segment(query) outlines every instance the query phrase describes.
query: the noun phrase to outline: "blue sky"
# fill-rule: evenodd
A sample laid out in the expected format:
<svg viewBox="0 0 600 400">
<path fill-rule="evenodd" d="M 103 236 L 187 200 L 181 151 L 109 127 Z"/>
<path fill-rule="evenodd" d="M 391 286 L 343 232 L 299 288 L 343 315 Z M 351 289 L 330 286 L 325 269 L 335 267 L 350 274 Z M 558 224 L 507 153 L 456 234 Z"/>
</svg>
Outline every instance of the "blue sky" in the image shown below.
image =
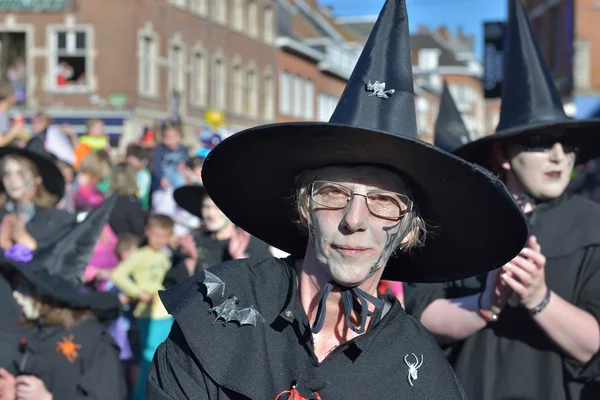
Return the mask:
<svg viewBox="0 0 600 400">
<path fill-rule="evenodd" d="M 480 59 L 482 54 L 483 26 L 484 21 L 506 20 L 507 11 L 507 0 L 406 0 L 411 31 L 415 31 L 418 25 L 425 25 L 431 28 L 444 24 L 454 33 L 460 24 L 466 34 L 476 34 L 476 52 Z M 320 4 L 333 6 L 335 16 L 377 15 L 382 7 L 384 0 L 319 0 Z"/>
</svg>

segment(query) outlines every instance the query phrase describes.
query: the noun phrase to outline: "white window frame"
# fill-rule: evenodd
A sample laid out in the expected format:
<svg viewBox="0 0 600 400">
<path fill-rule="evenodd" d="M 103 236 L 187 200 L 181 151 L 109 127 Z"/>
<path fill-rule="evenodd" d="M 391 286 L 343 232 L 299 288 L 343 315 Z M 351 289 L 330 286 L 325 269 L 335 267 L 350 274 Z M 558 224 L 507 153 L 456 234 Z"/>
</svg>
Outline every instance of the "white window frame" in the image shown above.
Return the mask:
<svg viewBox="0 0 600 400">
<path fill-rule="evenodd" d="M 229 0 L 213 0 L 212 5 L 213 19 L 218 23 L 226 25 L 228 21 L 228 6 Z"/>
<path fill-rule="evenodd" d="M 147 97 L 154 98 L 158 97 L 159 79 L 159 67 L 158 63 L 160 43 L 160 36 L 154 31 L 151 23 L 147 23 L 143 28 L 138 31 L 138 48 L 137 52 L 138 66 L 138 94 L 143 97 Z M 149 87 L 145 89 L 143 79 L 143 69 L 148 68 Z M 147 40 L 151 41 L 150 49 L 150 54 L 146 55 L 143 54 L 145 44 Z"/>
<path fill-rule="evenodd" d="M 291 105 L 292 95 L 291 97 L 292 89 L 292 74 L 285 70 L 281 70 L 279 76 L 279 113 L 283 115 L 291 115 L 292 108 Z"/>
<path fill-rule="evenodd" d="M 439 66 L 439 61 L 440 49 L 420 49 L 418 55 L 418 65 L 419 69 L 428 70 L 436 70 Z"/>
<path fill-rule="evenodd" d="M 47 37 L 50 44 L 47 61 L 48 65 L 47 71 L 48 87 L 48 92 L 65 93 L 72 93 L 76 94 L 93 92 L 95 89 L 96 76 L 94 67 L 95 51 L 95 31 L 93 26 L 88 24 L 78 24 L 73 26 L 69 26 L 65 24 L 48 24 L 46 31 Z M 86 35 L 86 47 L 84 56 L 85 58 L 85 71 L 87 84 L 83 85 L 72 85 L 58 86 L 56 80 L 57 76 L 58 58 L 59 56 L 57 34 L 64 31 L 72 39 L 66 39 L 72 43 L 74 42 L 73 36 L 78 32 L 84 32 Z M 79 56 L 76 50 L 74 56 Z"/>
<path fill-rule="evenodd" d="M 168 55 L 168 80 L 169 94 L 172 94 L 174 90 L 178 90 L 179 93 L 182 99 L 185 92 L 186 92 L 185 85 L 185 77 L 187 72 L 186 63 L 186 57 L 185 44 L 177 38 L 175 38 L 170 41 Z M 175 52 L 177 48 L 179 52 Z"/>
<path fill-rule="evenodd" d="M 274 16 L 275 18 L 274 8 L 272 5 L 264 6 L 263 13 L 263 31 L 262 33 L 264 42 L 268 44 L 273 44 L 275 39 L 275 31 L 274 24 L 275 26 Z"/>
<path fill-rule="evenodd" d="M 190 0 L 190 11 L 195 14 L 200 16 L 205 17 L 208 15 L 209 8 L 208 5 L 208 1 L 210 0 Z"/>
<path fill-rule="evenodd" d="M 225 110 L 227 106 L 227 64 L 225 57 L 219 52 L 213 59 L 211 65 L 211 75 L 212 79 L 211 86 L 211 106 L 221 110 Z M 220 67 L 220 70 L 216 69 Z"/>
<path fill-rule="evenodd" d="M 245 73 L 242 62 L 237 56 L 232 63 L 232 84 L 233 88 L 232 99 L 232 108 L 233 112 L 239 115 L 244 114 L 246 106 L 245 101 L 246 97 L 244 84 Z"/>
<path fill-rule="evenodd" d="M 256 38 L 259 34 L 259 22 L 258 13 L 259 9 L 257 0 L 247 0 L 247 20 L 246 29 L 248 34 L 252 37 Z"/>
<path fill-rule="evenodd" d="M 233 0 L 232 13 L 232 28 L 238 31 L 243 32 L 245 28 L 246 16 L 245 0 Z"/>
<path fill-rule="evenodd" d="M 304 82 L 302 76 L 295 74 L 293 80 L 292 99 L 292 115 L 295 117 L 302 117 L 303 115 Z"/>
<path fill-rule="evenodd" d="M 178 8 L 185 9 L 187 4 L 187 0 L 169 0 L 168 3 L 173 6 Z"/>
<path fill-rule="evenodd" d="M 314 119 L 314 107 L 315 87 L 313 81 L 309 79 L 305 79 L 304 84 L 304 98 L 303 102 L 304 106 L 304 110 L 303 117 L 309 120 Z"/>
<path fill-rule="evenodd" d="M 263 115 L 265 120 L 270 121 L 275 120 L 275 86 L 274 75 L 271 69 L 264 72 L 263 97 L 263 108 L 264 106 Z"/>
<path fill-rule="evenodd" d="M 190 60 L 190 98 L 190 103 L 194 106 L 199 107 L 203 107 L 207 106 L 207 100 L 208 60 L 207 52 L 201 45 L 197 45 L 193 50 Z"/>
<path fill-rule="evenodd" d="M 319 92 L 317 96 L 317 112 L 317 116 L 318 120 L 324 122 L 329 121 L 338 103 L 339 99 L 327 93 Z"/>
<path fill-rule="evenodd" d="M 252 62 L 250 66 L 246 71 L 245 77 L 246 89 L 246 114 L 251 117 L 257 117 L 258 115 L 258 73 L 256 68 Z"/>
<path fill-rule="evenodd" d="M 426 99 L 422 97 L 417 97 L 416 100 L 417 122 L 417 128 L 419 133 L 427 133 L 427 119 L 429 111 L 430 105 Z"/>
</svg>

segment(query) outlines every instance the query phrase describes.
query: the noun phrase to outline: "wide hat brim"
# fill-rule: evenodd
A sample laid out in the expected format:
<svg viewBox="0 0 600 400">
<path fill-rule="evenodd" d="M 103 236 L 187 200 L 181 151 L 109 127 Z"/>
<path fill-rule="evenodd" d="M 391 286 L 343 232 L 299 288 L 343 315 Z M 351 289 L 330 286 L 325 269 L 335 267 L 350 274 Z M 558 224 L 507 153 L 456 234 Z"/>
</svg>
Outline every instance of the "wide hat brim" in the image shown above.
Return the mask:
<svg viewBox="0 0 600 400">
<path fill-rule="evenodd" d="M 195 185 L 189 185 L 183 186 L 175 190 L 173 194 L 173 197 L 178 206 L 182 208 L 189 213 L 202 219 L 201 209 L 202 211 L 202 200 L 208 192 L 203 185 L 193 184 Z"/>
<path fill-rule="evenodd" d="M 0 147 L 0 159 L 7 155 L 14 155 L 26 158 L 32 161 L 37 168 L 45 188 L 53 195 L 59 198 L 59 199 L 63 197 L 65 190 L 65 180 L 60 170 L 53 160 L 44 156 L 31 151 L 11 146 Z M 0 191 L 4 192 L 4 188 L 1 179 L 0 182 Z"/>
<path fill-rule="evenodd" d="M 360 127 L 328 123 L 305 122 L 267 125 L 249 129 L 227 138 L 211 151 L 203 165 L 203 182 L 210 197 L 223 212 L 238 226 L 271 245 L 298 257 L 304 256 L 308 239 L 295 225 L 294 178 L 304 170 L 342 164 L 361 164 L 382 165 L 401 171 L 408 179 L 414 194 L 414 200 L 422 216 L 429 225 L 429 234 L 424 247 L 410 252 L 399 252 L 389 260 L 382 279 L 409 282 L 445 282 L 477 275 L 502 266 L 522 249 L 528 234 L 525 218 L 502 183 L 488 172 L 461 159 L 416 139 Z"/>
<path fill-rule="evenodd" d="M 29 263 L 23 263 L 6 259 L 3 254 L 0 258 L 0 262 L 8 272 L 15 272 L 27 280 L 36 290 L 36 294 L 42 298 L 47 298 L 59 304 L 65 305 L 70 308 L 79 309 L 87 309 L 106 317 L 110 315 L 114 317 L 118 315 L 120 308 L 118 296 L 112 293 L 108 293 L 88 291 L 81 285 L 74 284 L 64 279 L 59 274 L 52 274 L 42 265 L 33 260 Z"/>
<path fill-rule="evenodd" d="M 491 165 L 492 147 L 494 143 L 506 142 L 527 136 L 550 134 L 556 137 L 564 137 L 569 139 L 570 143 L 576 143 L 579 148 L 576 163 L 581 164 L 600 156 L 600 119 L 570 120 L 563 120 L 533 122 L 500 131 L 466 144 L 453 151 L 455 155 L 466 160 L 491 170 Z"/>
</svg>

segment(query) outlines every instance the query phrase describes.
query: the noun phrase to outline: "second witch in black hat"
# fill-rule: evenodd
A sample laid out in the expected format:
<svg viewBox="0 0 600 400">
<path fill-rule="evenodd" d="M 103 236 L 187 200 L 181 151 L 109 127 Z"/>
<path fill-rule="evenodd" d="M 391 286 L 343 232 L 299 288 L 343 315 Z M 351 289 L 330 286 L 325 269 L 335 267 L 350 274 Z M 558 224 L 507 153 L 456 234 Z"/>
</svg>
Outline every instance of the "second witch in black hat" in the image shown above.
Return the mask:
<svg viewBox="0 0 600 400">
<path fill-rule="evenodd" d="M 71 225 L 76 219 L 66 211 L 55 209 L 65 190 L 65 181 L 61 172 L 50 156 L 14 147 L 2 147 L 0 151 L 0 218 L 1 222 L 0 247 L 7 249 L 15 243 L 20 242 L 30 247 L 44 247 L 69 230 Z"/>
<path fill-rule="evenodd" d="M 114 204 L 114 198 L 108 200 L 68 233 L 48 247 L 33 252 L 20 243 L 7 250 L 0 259 L 0 289 L 12 292 L 20 318 L 15 320 L 15 313 L 7 313 L 6 303 L 1 306 L 0 313 L 0 398 L 13 398 L 37 400 L 52 399 L 125 399 L 126 391 L 119 358 L 119 349 L 100 321 L 114 319 L 118 315 L 120 306 L 117 295 L 109 293 L 87 292 L 80 280 L 103 227 Z"/>
<path fill-rule="evenodd" d="M 521 1 L 511 0 L 501 117 L 497 133 L 459 148 L 454 153 L 493 170 L 501 176 L 527 216 L 531 235 L 525 248 L 502 268 L 487 274 L 439 285 L 405 285 L 406 310 L 423 323 L 447 349 L 449 358 L 469 398 L 492 400 L 518 399 L 539 400 L 599 399 L 600 392 L 600 207 L 586 199 L 565 193 L 575 162 L 599 155 L 600 120 L 574 121 L 566 117 L 552 78 L 540 52 Z M 494 229 L 493 225 L 481 229 Z"/>
<path fill-rule="evenodd" d="M 292 256 L 283 260 L 274 258 L 237 260 L 212 267 L 161 294 L 162 301 L 176 320 L 168 340 L 158 349 L 148 377 L 147 399 L 346 399 L 463 399 L 461 387 L 438 346 L 418 322 L 407 315 L 396 298 L 377 293 L 379 279 L 437 282 L 481 273 L 504 264 L 522 248 L 528 232 L 524 217 L 500 181 L 479 168 L 417 139 L 417 135 L 407 15 L 404 0 L 387 0 L 329 123 L 290 123 L 256 127 L 227 138 L 210 152 L 203 166 L 203 182 L 211 199 L 239 227 Z M 188 201 L 200 203 L 201 199 L 190 197 Z"/>
</svg>

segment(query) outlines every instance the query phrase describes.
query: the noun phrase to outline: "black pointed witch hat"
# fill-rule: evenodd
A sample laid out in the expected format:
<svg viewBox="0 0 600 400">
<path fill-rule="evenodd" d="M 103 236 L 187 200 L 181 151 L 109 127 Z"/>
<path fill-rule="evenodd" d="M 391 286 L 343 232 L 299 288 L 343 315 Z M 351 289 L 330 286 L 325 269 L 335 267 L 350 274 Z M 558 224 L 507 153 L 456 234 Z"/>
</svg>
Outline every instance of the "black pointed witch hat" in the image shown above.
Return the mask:
<svg viewBox="0 0 600 400">
<path fill-rule="evenodd" d="M 469 142 L 470 140 L 469 133 L 462 119 L 461 114 L 456 105 L 446 82 L 444 84 L 434 131 L 434 145 L 446 151 L 451 152 Z"/>
<path fill-rule="evenodd" d="M 89 214 L 82 222 L 75 224 L 71 230 L 62 237 L 46 247 L 32 252 L 20 245 L 15 245 L 0 256 L 0 264 L 24 277 L 35 288 L 37 295 L 67 305 L 71 308 L 86 308 L 104 312 L 111 310 L 118 310 L 119 306 L 118 297 L 111 293 L 102 293 L 86 291 L 81 282 L 84 270 L 88 264 L 103 227 L 108 219 L 116 201 L 116 196 L 111 196 Z"/>
<path fill-rule="evenodd" d="M 294 179 L 301 171 L 343 164 L 381 165 L 400 172 L 409 182 L 415 193 L 414 202 L 422 216 L 436 231 L 428 237 L 424 248 L 406 252 L 399 252 L 389 260 L 382 279 L 410 282 L 442 282 L 475 275 L 501 266 L 519 252 L 527 239 L 527 228 L 523 215 L 501 182 L 482 169 L 419 140 L 417 134 L 407 12 L 404 0 L 387 0 L 336 108 L 329 122 L 314 122 L 274 124 L 252 128 L 233 135 L 219 144 L 209 153 L 203 166 L 203 182 L 210 198 L 238 226 L 271 245 L 298 257 L 303 257 L 309 238 L 300 232 L 294 222 Z M 199 198 L 189 200 L 199 202 Z"/>
<path fill-rule="evenodd" d="M 507 45 L 507 51 L 505 55 L 504 78 L 500 118 L 495 134 L 484 137 L 460 147 L 453 153 L 461 157 L 489 169 L 492 144 L 496 142 L 518 142 L 526 139 L 530 140 L 547 136 L 574 144 L 578 147 L 578 164 L 600 155 L 600 119 L 575 120 L 568 117 L 565 112 L 560 97 L 533 33 L 525 9 L 519 0 L 510 0 Z"/>
</svg>

